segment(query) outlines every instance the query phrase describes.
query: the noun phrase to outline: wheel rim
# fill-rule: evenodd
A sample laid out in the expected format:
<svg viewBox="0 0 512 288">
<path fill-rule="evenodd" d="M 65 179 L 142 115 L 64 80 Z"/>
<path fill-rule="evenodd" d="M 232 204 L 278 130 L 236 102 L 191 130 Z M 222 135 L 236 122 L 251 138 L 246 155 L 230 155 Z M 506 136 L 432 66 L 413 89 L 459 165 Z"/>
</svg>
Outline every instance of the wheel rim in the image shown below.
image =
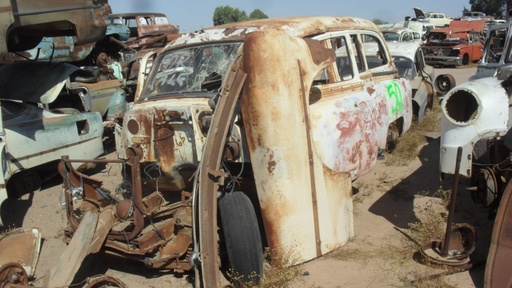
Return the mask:
<svg viewBox="0 0 512 288">
<path fill-rule="evenodd" d="M 23 267 L 20 264 L 13 262 L 3 265 L 0 269 L 0 284 L 4 287 L 11 287 L 7 284 L 11 284 L 28 285 L 28 278 L 27 273 Z"/>
<path fill-rule="evenodd" d="M 438 76 L 435 80 L 435 85 L 438 92 L 442 94 L 446 94 L 449 90 L 455 86 L 455 80 L 452 75 L 448 74 L 443 74 Z"/>
</svg>

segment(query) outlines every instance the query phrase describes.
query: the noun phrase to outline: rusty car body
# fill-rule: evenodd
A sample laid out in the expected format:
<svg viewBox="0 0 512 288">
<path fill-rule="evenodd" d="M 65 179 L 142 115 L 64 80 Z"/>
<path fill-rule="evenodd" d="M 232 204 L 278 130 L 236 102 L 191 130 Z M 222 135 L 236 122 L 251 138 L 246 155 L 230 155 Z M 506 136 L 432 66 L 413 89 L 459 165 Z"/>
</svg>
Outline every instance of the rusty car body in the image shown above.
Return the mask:
<svg viewBox="0 0 512 288">
<path fill-rule="evenodd" d="M 484 287 L 507 287 L 511 285 L 512 279 L 507 270 L 511 263 L 510 250 L 512 239 L 509 228 L 512 217 L 512 187 L 510 170 L 512 166 L 511 158 L 512 146 L 512 129 L 510 98 L 512 90 L 512 79 L 509 72 L 507 77 L 501 78 L 496 72 L 493 77 L 485 77 L 472 80 L 461 84 L 450 90 L 446 95 L 441 104 L 442 114 L 442 123 L 440 153 L 440 171 L 442 175 L 447 174 L 461 175 L 468 179 L 466 190 L 470 193 L 474 202 L 488 211 L 488 217 L 494 220 L 494 225 L 489 252 L 487 259 L 484 283 Z M 460 161 L 457 161 L 457 153 L 459 149 L 461 154 Z M 457 163 L 460 168 L 458 173 L 455 168 Z"/>
<path fill-rule="evenodd" d="M 117 48 L 117 52 L 121 49 L 121 61 L 129 61 L 131 57 L 138 51 L 150 48 L 162 48 L 166 44 L 179 36 L 179 26 L 171 24 L 166 15 L 162 13 L 153 13 L 145 12 L 143 13 L 124 13 L 110 14 L 106 20 L 108 24 L 107 29 L 109 32 L 106 37 L 99 46 Z M 129 29 L 125 32 L 123 31 Z"/>
<path fill-rule="evenodd" d="M 106 19 L 108 25 L 117 25 L 121 24 L 129 29 L 129 34 L 119 33 L 119 40 L 124 41 L 128 41 L 129 38 L 136 38 L 153 35 L 174 34 L 179 33 L 179 26 L 171 24 L 166 15 L 162 13 L 151 13 L 146 12 L 142 13 L 117 13 L 108 15 Z"/>
<path fill-rule="evenodd" d="M 485 21 L 481 20 L 468 21 L 464 20 L 453 20 L 449 27 L 436 29 L 429 32 L 426 42 L 423 44 L 426 63 L 435 66 L 454 66 L 467 65 L 473 62 L 479 61 L 482 57 L 482 53 L 484 45 L 482 37 Z"/>
<path fill-rule="evenodd" d="M 321 256 L 345 244 L 353 234 L 352 181 L 371 170 L 380 151 L 386 148 L 389 134 L 400 135 L 408 130 L 412 121 L 412 90 L 408 80 L 399 77 L 381 33 L 371 21 L 349 17 L 292 17 L 225 24 L 186 34 L 170 43 L 157 55 L 147 78 L 140 77 L 134 105 L 125 115 L 116 143 L 119 160 L 125 172 L 115 188 L 109 189 L 100 181 L 76 172 L 71 166 L 73 159 L 63 158 L 60 171 L 64 179 L 69 227 L 66 233 L 69 240 L 79 227 L 81 219 L 91 211 L 105 217 L 101 235 L 96 239 L 106 239 L 103 248 L 106 253 L 140 261 L 149 267 L 170 269 L 179 272 L 194 269 L 201 275 L 195 278 L 206 287 L 219 287 L 219 264 L 225 269 L 230 267 L 246 281 L 258 281 L 263 271 L 262 247 L 268 245 L 281 265 L 293 265 Z M 371 41 L 378 46 L 378 51 L 365 51 L 363 41 Z M 219 258 L 219 245 L 228 257 Z"/>
<path fill-rule="evenodd" d="M 0 12 L 1 17 L 0 26 L 2 29 L 0 41 L 0 50 L 2 63 L 8 52 L 23 51 L 34 48 L 41 40 L 45 36 L 74 36 L 75 45 L 79 45 L 94 42 L 103 38 L 105 34 L 106 26 L 104 19 L 111 11 L 110 7 L 106 0 L 75 0 L 63 1 L 59 0 L 41 1 L 14 0 L 16 1 L 1 0 L 0 5 L 5 8 Z"/>
</svg>

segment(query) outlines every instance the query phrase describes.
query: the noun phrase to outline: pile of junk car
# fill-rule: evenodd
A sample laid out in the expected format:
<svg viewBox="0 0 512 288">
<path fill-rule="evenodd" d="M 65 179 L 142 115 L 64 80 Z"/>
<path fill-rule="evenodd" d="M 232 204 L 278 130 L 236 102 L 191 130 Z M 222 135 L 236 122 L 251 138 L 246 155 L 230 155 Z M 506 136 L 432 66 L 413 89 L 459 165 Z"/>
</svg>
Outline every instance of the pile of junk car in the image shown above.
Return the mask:
<svg viewBox="0 0 512 288">
<path fill-rule="evenodd" d="M 62 63 L 18 63 L 22 65 L 32 64 L 46 67 L 33 74 L 24 74 L 28 71 L 16 63 L 11 63 L 10 53 L 32 49 L 46 36 L 59 35 L 72 37 L 77 45 L 93 42 L 104 37 L 106 25 L 101 16 L 110 13 L 110 6 L 104 1 L 80 1 L 76 0 L 63 3 L 56 1 L 47 4 L 44 9 L 25 1 L 2 1 L 5 6 L 11 9 L 2 10 L 0 23 L 4 30 L 3 39 L 0 53 L 3 65 L 0 66 L 1 114 L 0 130 L 2 151 L 0 170 L 0 204 L 9 196 L 14 197 L 39 189 L 41 179 L 37 173 L 38 169 L 50 164 L 56 164 L 62 155 L 69 153 L 81 158 L 93 159 L 103 153 L 102 134 L 103 130 L 101 114 L 96 113 L 76 113 L 68 109 L 53 109 L 46 104 L 56 98 L 65 82 L 70 80 L 65 72 L 70 70 Z"/>
<path fill-rule="evenodd" d="M 353 235 L 352 180 L 368 172 L 375 164 L 379 153 L 410 128 L 412 120 L 412 90 L 408 80 L 399 77 L 385 42 L 377 27 L 369 21 L 350 17 L 298 17 L 259 20 L 222 25 L 183 35 L 169 44 L 157 54 L 153 52 L 152 68 L 146 79 L 140 78 L 132 109 L 125 113 L 122 126 L 116 128 L 116 148 L 119 160 L 90 160 L 122 166 L 124 172 L 112 187 L 73 168 L 72 164 L 83 160 L 63 157 L 59 170 L 63 177 L 68 223 L 65 233 L 69 245 L 84 255 L 99 251 L 125 259 L 135 260 L 150 268 L 171 270 L 177 273 L 195 272 L 197 287 L 220 287 L 221 279 L 220 271 L 231 269 L 245 282 L 257 283 L 263 275 L 263 247 L 270 247 L 273 259 L 280 259 L 278 265 L 293 265 L 319 257 L 343 245 Z M 365 40 L 378 44 L 378 53 L 364 51 Z M 96 229 L 81 228 L 97 224 Z M 69 285 L 70 278 L 61 284 Z"/>
<path fill-rule="evenodd" d="M 33 1 L 13 1 L 1 0 L 0 23 L 3 32 L 0 36 L 0 79 L 0 203 L 4 208 L 8 197 L 17 198 L 23 194 L 38 190 L 41 184 L 40 171 L 49 172 L 48 167 L 53 165 L 54 174 L 58 173 L 56 167 L 62 155 L 68 154 L 78 158 L 93 159 L 103 153 L 103 121 L 101 115 L 96 112 L 77 113 L 72 109 L 53 109 L 47 105 L 59 92 L 69 75 L 62 73 L 52 73 L 48 77 L 36 78 L 13 72 L 18 68 L 13 62 L 12 53 L 29 50 L 38 45 L 44 37 L 62 36 L 72 40 L 74 45 L 83 45 L 103 39 L 106 27 L 103 17 L 112 12 L 106 0 L 95 0 L 45 1 L 44 5 Z M 42 238 L 38 229 L 12 229 L 11 222 L 2 222 L 11 219 L 1 208 L 0 228 L 12 230 L 0 237 L 0 275 L 2 287 L 13 285 L 26 285 L 29 278 L 33 277 Z M 47 72 L 53 68 L 61 72 L 67 68 L 56 63 L 45 63 Z M 74 168 L 79 169 L 84 166 L 78 163 Z"/>
</svg>

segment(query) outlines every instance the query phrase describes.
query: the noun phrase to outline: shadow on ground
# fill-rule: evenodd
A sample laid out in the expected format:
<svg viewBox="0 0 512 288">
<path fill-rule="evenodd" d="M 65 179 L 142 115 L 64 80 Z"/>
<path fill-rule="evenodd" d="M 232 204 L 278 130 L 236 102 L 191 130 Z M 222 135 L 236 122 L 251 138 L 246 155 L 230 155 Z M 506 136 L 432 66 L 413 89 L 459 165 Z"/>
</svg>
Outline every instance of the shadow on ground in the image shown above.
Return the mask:
<svg viewBox="0 0 512 288">
<path fill-rule="evenodd" d="M 442 182 L 439 176 L 439 156 L 440 138 L 427 138 L 428 144 L 421 149 L 419 158 L 421 162 L 421 166 L 390 189 L 375 202 L 369 209 L 371 213 L 381 216 L 398 228 L 397 230 L 409 228 L 409 224 L 419 222 L 414 210 L 414 198 L 418 195 L 429 197 L 440 198 L 439 189 L 451 190 L 453 186 L 454 177 L 448 174 Z M 485 263 L 489 247 L 492 230 L 493 220 L 488 217 L 489 211 L 473 203 L 470 192 L 465 189 L 467 185 L 468 179 L 459 176 L 458 187 L 458 191 L 453 223 L 467 223 L 475 228 L 477 238 L 475 251 L 470 256 L 473 267 L 469 272 L 475 287 L 483 287 L 483 281 L 485 269 Z"/>
</svg>

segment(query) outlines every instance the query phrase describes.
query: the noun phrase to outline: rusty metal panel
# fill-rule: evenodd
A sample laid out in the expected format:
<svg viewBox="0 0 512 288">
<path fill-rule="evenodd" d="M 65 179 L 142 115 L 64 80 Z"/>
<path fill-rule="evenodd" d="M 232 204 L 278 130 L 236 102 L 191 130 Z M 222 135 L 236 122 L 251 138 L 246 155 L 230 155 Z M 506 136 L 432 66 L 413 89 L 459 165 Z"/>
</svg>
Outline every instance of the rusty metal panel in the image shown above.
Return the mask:
<svg viewBox="0 0 512 288">
<path fill-rule="evenodd" d="M 337 172 L 349 172 L 353 180 L 368 172 L 374 165 L 376 161 L 379 147 L 385 147 L 388 126 L 391 122 L 387 109 L 387 94 L 373 95 L 364 90 L 359 92 L 346 91 L 347 97 L 334 97 L 310 106 L 313 121 L 313 138 L 318 156 L 327 167 Z M 381 86 L 380 91 L 385 88 Z"/>
<path fill-rule="evenodd" d="M 510 268 L 512 257 L 512 182 L 509 182 L 503 194 L 499 208 L 496 216 L 487 260 L 485 270 L 484 283 L 484 287 L 492 288 L 493 287 L 512 287 L 512 275 L 510 272 Z"/>
<path fill-rule="evenodd" d="M 44 37 L 41 41 L 35 48 L 25 51 L 21 51 L 14 53 L 10 53 L 10 57 L 12 57 L 13 61 L 24 61 L 28 59 L 40 61 L 45 60 L 52 60 L 52 62 L 71 62 L 84 60 L 91 52 L 95 43 L 89 43 L 81 45 L 75 45 L 74 40 L 72 36 L 63 36 L 59 37 Z"/>
<path fill-rule="evenodd" d="M 18 28 L 17 33 L 38 35 L 45 36 L 64 35 L 77 37 L 76 45 L 79 45 L 100 40 L 104 37 L 106 29 L 105 16 L 111 13 L 110 6 L 106 3 L 98 5 L 92 0 L 57 0 L 39 1 L 17 0 L 12 7 L 15 23 L 14 28 Z M 46 35 L 50 33 L 54 35 Z"/>
<path fill-rule="evenodd" d="M 174 98 L 170 100 L 164 98 L 158 101 L 140 102 L 124 115 L 123 126 L 128 128 L 121 135 L 120 147 L 118 154 L 120 158 L 127 159 L 126 150 L 130 147 L 137 147 L 143 150 L 142 162 L 158 162 L 161 170 L 168 176 L 177 177 L 175 169 L 182 164 L 189 163 L 197 163 L 202 155 L 202 149 L 206 135 L 199 132 L 205 129 L 201 127 L 204 115 L 211 115 L 211 109 L 206 98 Z"/>
<path fill-rule="evenodd" d="M 198 170 L 198 184 L 193 196 L 196 200 L 197 205 L 193 223 L 197 223 L 193 230 L 199 229 L 199 234 L 194 236 L 195 252 L 200 251 L 201 265 L 201 278 L 197 277 L 196 283 L 201 281 L 207 287 L 220 287 L 219 268 L 218 242 L 217 231 L 217 196 L 219 185 L 223 182 L 219 179 L 224 177 L 221 167 L 221 160 L 226 142 L 226 138 L 230 125 L 225 125 L 232 120 L 233 114 L 242 88 L 245 82 L 246 76 L 245 72 L 239 68 L 240 62 L 238 59 L 232 66 L 222 92 L 222 96 L 216 106 L 217 112 L 212 120 L 210 130 L 203 150 L 208 151 L 201 160 Z M 198 267 L 194 271 L 199 272 Z"/>
<path fill-rule="evenodd" d="M 0 267 L 11 262 L 21 264 L 27 273 L 27 276 L 30 278 L 34 276 L 39 256 L 41 245 L 41 241 L 42 237 L 40 232 L 36 227 L 31 229 L 16 229 L 4 235 L 0 238 L 0 251 L 3 251 L 0 255 Z"/>
<path fill-rule="evenodd" d="M 242 113 L 246 129 L 250 154 L 268 242 L 272 250 L 278 252 L 278 259 L 288 259 L 286 264 L 296 264 L 319 256 L 343 244 L 353 233 L 351 182 L 348 173 L 339 173 L 324 166 L 314 147 L 312 131 L 317 120 L 308 106 L 309 86 L 319 71 L 335 59 L 333 50 L 323 48 L 320 42 L 308 45 L 304 40 L 288 36 L 285 31 L 273 31 L 257 32 L 247 35 L 244 47 L 243 69 L 249 74 L 242 95 Z M 270 62 L 276 69 L 269 67 Z"/>
<path fill-rule="evenodd" d="M 116 79 L 112 80 L 107 80 L 101 81 L 94 83 L 86 83 L 74 82 L 67 87 L 74 90 L 83 91 L 83 95 L 79 94 L 84 106 L 87 111 L 98 112 L 102 115 L 105 115 L 110 108 L 116 108 L 110 106 L 112 98 L 116 97 L 120 94 L 125 95 L 123 88 L 122 90 L 123 81 L 121 80 Z"/>
<path fill-rule="evenodd" d="M 72 240 L 66 248 L 61 256 L 60 261 L 46 273 L 44 280 L 44 287 L 57 287 L 68 286 L 72 281 L 82 262 L 87 255 L 91 244 L 93 243 L 95 234 L 97 227 L 99 216 L 96 212 L 87 212 L 83 218 Z"/>
<path fill-rule="evenodd" d="M 138 37 L 149 35 L 162 34 L 175 34 L 179 32 L 179 27 L 174 25 L 170 24 L 166 16 L 162 14 L 154 14 L 145 16 L 143 15 L 136 16 L 137 22 L 139 23 L 143 23 L 143 25 L 138 25 L 137 28 L 139 33 Z"/>
<path fill-rule="evenodd" d="M 60 159 L 61 155 L 66 154 L 71 155 L 75 158 L 92 159 L 103 153 L 102 135 L 103 131 L 102 120 L 99 114 L 95 113 L 84 113 L 72 115 L 66 114 L 56 114 L 39 108 L 39 112 L 27 108 L 24 115 L 4 121 L 4 127 L 6 131 L 6 156 L 2 161 L 7 161 L 10 172 L 7 175 L 45 163 Z M 33 117 L 39 115 L 35 113 L 39 113 L 41 118 Z"/>
</svg>

